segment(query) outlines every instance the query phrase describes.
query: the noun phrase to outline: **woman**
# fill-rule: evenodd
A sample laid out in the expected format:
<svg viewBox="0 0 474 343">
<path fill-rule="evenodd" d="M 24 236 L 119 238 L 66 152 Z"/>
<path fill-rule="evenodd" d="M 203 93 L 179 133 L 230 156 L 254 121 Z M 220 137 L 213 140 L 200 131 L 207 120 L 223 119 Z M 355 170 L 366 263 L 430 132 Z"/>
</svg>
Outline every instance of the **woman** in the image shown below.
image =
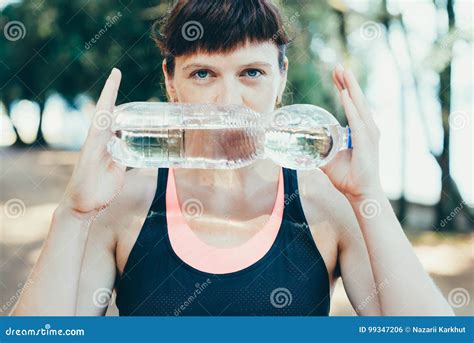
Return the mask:
<svg viewBox="0 0 474 343">
<path fill-rule="evenodd" d="M 13 313 L 17 315 L 104 315 L 107 305 L 103 301 L 115 286 L 117 293 L 117 304 L 121 315 L 328 315 L 334 283 L 341 276 L 350 301 L 358 315 L 453 315 L 452 310 L 421 265 L 394 214 L 380 184 L 377 158 L 379 133 L 358 83 L 351 72 L 338 66 L 332 76 L 353 133 L 353 150 L 342 151 L 321 170 L 298 172 L 282 168 L 267 160 L 236 170 L 169 169 L 128 171 L 111 159 L 105 147 L 113 133 L 92 125 L 64 197 L 54 213 L 49 234 L 39 259 L 32 272 L 30 281 Z M 172 102 L 240 104 L 262 113 L 270 113 L 280 101 L 285 88 L 289 63 L 285 53 L 288 41 L 278 9 L 268 1 L 193 0 L 176 3 L 156 40 L 164 56 L 163 67 L 168 95 Z M 95 118 L 112 113 L 122 74 L 114 68 L 99 99 Z M 189 204 L 198 206 L 199 215 L 184 215 Z M 375 205 L 375 214 L 369 211 Z"/>
</svg>

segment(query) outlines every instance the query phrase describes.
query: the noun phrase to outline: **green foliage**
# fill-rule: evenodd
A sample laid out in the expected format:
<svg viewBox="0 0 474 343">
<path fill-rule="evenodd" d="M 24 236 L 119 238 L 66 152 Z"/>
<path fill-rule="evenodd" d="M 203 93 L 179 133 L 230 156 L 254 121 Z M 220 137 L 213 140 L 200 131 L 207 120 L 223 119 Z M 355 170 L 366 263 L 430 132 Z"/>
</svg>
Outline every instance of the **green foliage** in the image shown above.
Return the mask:
<svg viewBox="0 0 474 343">
<path fill-rule="evenodd" d="M 14 41 L 4 39 L 0 40 L 0 83 L 2 87 L 0 93 L 2 100 L 8 104 L 15 99 L 26 98 L 42 103 L 50 93 L 58 92 L 71 102 L 79 94 L 83 93 L 97 97 L 109 72 L 114 66 L 123 70 L 124 76 L 118 101 L 146 100 L 152 97 L 162 97 L 162 90 L 160 85 L 161 73 L 161 58 L 150 37 L 150 29 L 153 18 L 143 19 L 143 10 L 149 7 L 148 1 L 119 2 L 110 0 L 98 1 L 72 1 L 44 0 L 42 1 L 26 1 L 8 6 L 2 12 L 0 19 L 1 28 L 14 19 L 23 23 L 26 30 L 25 38 Z"/>
<path fill-rule="evenodd" d="M 111 68 L 115 66 L 124 72 L 118 102 L 145 100 L 152 98 L 165 99 L 160 53 L 149 36 L 152 22 L 162 17 L 174 1 L 89 1 L 33 0 L 10 5 L 3 9 L 0 19 L 1 28 L 14 19 L 24 24 L 26 31 L 25 38 L 14 41 L 0 40 L 0 68 L 1 100 L 8 104 L 17 99 L 26 98 L 42 103 L 50 93 L 58 92 L 70 102 L 79 94 L 84 93 L 96 98 Z M 318 52 L 309 48 L 315 36 L 337 47 L 337 32 L 334 28 L 335 12 L 326 2 L 320 1 L 317 6 L 311 1 L 289 1 L 282 4 L 285 26 L 294 39 L 288 51 L 290 66 L 289 80 L 285 103 L 314 103 L 335 112 L 334 90 L 330 78 L 330 68 L 319 57 Z"/>
</svg>

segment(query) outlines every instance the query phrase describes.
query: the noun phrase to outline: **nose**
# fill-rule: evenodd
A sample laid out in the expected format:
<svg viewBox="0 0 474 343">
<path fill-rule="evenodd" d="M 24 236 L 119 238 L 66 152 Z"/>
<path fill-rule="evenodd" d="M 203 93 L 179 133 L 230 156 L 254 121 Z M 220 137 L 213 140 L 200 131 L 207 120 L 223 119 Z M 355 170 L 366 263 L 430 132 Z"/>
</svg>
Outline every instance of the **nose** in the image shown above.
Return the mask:
<svg viewBox="0 0 474 343">
<path fill-rule="evenodd" d="M 225 105 L 234 104 L 239 105 L 243 105 L 243 99 L 240 87 L 238 81 L 231 77 L 227 78 L 223 78 L 221 83 L 219 84 L 217 92 L 217 97 L 216 102 Z"/>
</svg>

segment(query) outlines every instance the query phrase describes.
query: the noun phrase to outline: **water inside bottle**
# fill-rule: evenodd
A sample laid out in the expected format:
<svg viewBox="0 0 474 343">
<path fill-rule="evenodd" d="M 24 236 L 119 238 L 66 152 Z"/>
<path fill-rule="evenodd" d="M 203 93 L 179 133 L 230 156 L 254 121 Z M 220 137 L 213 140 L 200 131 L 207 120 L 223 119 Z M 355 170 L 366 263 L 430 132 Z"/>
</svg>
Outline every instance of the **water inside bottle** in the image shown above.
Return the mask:
<svg viewBox="0 0 474 343">
<path fill-rule="evenodd" d="M 253 127 L 228 128 L 220 127 L 195 128 L 161 127 L 152 127 L 145 129 L 122 129 L 116 131 L 116 138 L 111 149 L 116 153 L 112 154 L 121 162 L 133 167 L 166 167 L 227 169 L 243 167 L 252 163 L 256 158 L 260 158 L 263 154 L 263 137 L 261 129 Z"/>
<path fill-rule="evenodd" d="M 322 165 L 332 157 L 339 149 L 340 136 L 339 125 L 327 125 L 305 129 L 306 128 L 286 128 L 277 130 L 269 129 L 266 134 L 265 147 L 265 156 L 279 162 L 279 164 L 287 168 L 301 170 L 310 169 L 314 169 Z"/>
</svg>

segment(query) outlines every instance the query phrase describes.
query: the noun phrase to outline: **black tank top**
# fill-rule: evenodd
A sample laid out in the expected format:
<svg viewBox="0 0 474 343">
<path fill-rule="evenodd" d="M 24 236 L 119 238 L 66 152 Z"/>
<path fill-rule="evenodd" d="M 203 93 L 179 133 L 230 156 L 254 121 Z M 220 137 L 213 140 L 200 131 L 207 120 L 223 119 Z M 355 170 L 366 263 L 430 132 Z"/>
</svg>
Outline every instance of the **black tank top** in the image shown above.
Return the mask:
<svg viewBox="0 0 474 343">
<path fill-rule="evenodd" d="M 328 273 L 323 259 L 312 237 L 304 215 L 299 196 L 296 171 L 283 168 L 285 199 L 282 222 L 275 240 L 269 251 L 259 260 L 253 264 L 238 271 L 222 274 L 213 274 L 198 270 L 181 260 L 173 250 L 168 234 L 166 215 L 166 192 L 168 169 L 159 169 L 156 192 L 147 217 L 128 258 L 122 276 L 116 280 L 117 297 L 116 302 L 120 316 L 177 316 L 182 315 L 205 316 L 249 316 L 254 315 L 311 316 L 325 316 L 329 314 L 330 304 L 330 294 Z"/>
</svg>

